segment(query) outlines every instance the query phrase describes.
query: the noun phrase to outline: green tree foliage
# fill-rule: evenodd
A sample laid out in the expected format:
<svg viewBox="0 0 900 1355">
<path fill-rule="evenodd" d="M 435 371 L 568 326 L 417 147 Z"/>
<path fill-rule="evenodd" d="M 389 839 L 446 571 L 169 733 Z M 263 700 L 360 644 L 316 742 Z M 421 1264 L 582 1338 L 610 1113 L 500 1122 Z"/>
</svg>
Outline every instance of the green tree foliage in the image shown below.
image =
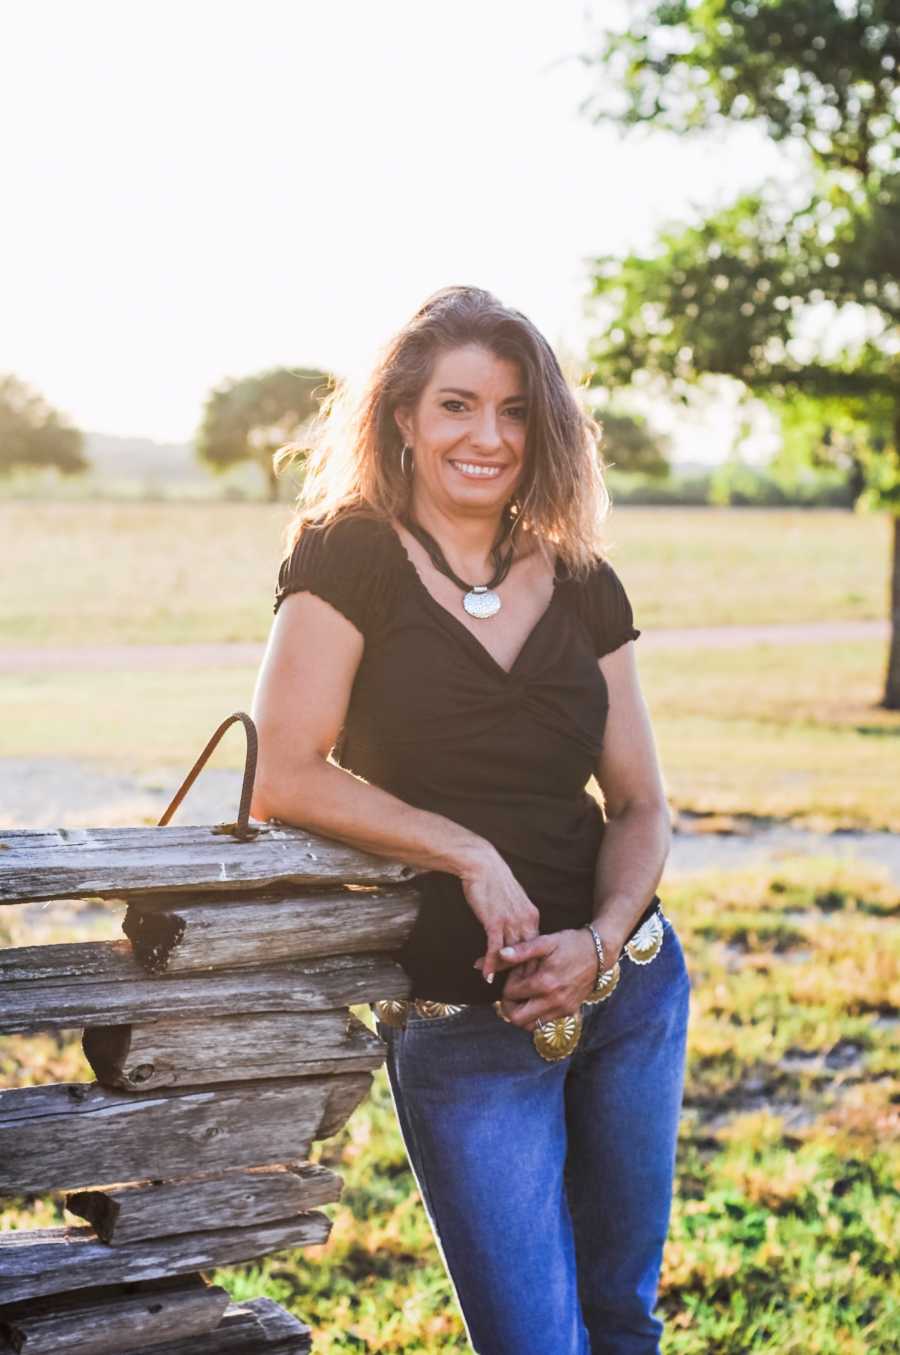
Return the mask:
<svg viewBox="0 0 900 1355">
<path fill-rule="evenodd" d="M 845 467 L 865 504 L 894 514 L 893 633 L 884 704 L 900 709 L 900 85 L 900 0 L 637 0 L 624 31 L 605 34 L 598 52 L 585 57 L 602 71 L 605 80 L 584 107 L 589 116 L 627 130 L 643 126 L 685 134 L 741 121 L 762 124 L 773 139 L 800 151 L 805 170 L 791 191 L 768 183 L 697 224 L 665 226 L 648 255 L 597 258 L 592 288 L 608 307 L 609 324 L 591 347 L 596 381 L 621 387 L 643 372 L 663 376 L 681 394 L 708 373 L 736 378 L 778 411 L 792 456 L 804 439 L 807 459 Z"/>
<path fill-rule="evenodd" d="M 671 467 L 667 456 L 669 438 L 652 430 L 644 418 L 608 408 L 595 408 L 591 412 L 603 427 L 602 450 L 605 463 L 623 472 L 638 472 L 654 479 L 664 479 L 669 473 Z"/>
<path fill-rule="evenodd" d="M 245 378 L 227 381 L 212 391 L 205 404 L 201 426 L 196 439 L 196 449 L 201 460 L 215 470 L 222 472 L 243 461 L 252 460 L 258 463 L 264 475 L 270 500 L 277 499 L 277 479 L 273 464 L 273 454 L 283 445 L 297 438 L 303 425 L 316 413 L 320 401 L 332 379 L 323 371 L 306 368 L 278 368 Z"/>
<path fill-rule="evenodd" d="M 615 80 L 585 102 L 585 111 L 599 120 L 611 119 L 625 127 L 646 124 L 680 133 L 733 121 L 763 120 L 773 141 L 801 140 L 821 166 L 845 169 L 865 179 L 873 172 L 896 170 L 900 156 L 896 70 L 900 61 L 900 9 L 896 0 L 632 0 L 627 30 L 606 34 L 600 51 L 585 58 Z"/>
<path fill-rule="evenodd" d="M 896 456 L 896 422 L 900 413 L 898 320 L 900 278 L 855 279 L 858 240 L 849 214 L 839 221 L 830 201 L 827 213 L 810 207 L 791 212 L 780 194 L 768 188 L 747 196 L 697 226 L 671 228 L 661 233 L 653 255 L 597 260 L 593 292 L 611 302 L 615 310 L 609 327 L 591 346 L 596 372 L 607 385 L 625 386 L 638 371 L 659 373 L 683 388 L 711 373 L 738 378 L 797 426 L 792 404 L 801 401 L 810 433 L 810 452 L 828 445 L 827 429 L 835 424 L 838 408 L 843 423 L 852 423 L 874 501 L 900 508 L 900 473 L 875 494 L 884 467 Z M 853 308 L 858 336 L 837 349 L 830 338 L 835 325 L 849 306 Z M 883 298 L 864 283 L 876 281 L 883 287 Z M 852 261 L 847 275 L 839 268 L 842 256 Z"/>
<path fill-rule="evenodd" d="M 85 471 L 89 465 L 83 454 L 83 436 L 79 430 L 68 425 L 43 397 L 12 374 L 0 375 L 0 475 L 18 469 L 36 469 L 55 468 L 66 475 Z"/>
</svg>

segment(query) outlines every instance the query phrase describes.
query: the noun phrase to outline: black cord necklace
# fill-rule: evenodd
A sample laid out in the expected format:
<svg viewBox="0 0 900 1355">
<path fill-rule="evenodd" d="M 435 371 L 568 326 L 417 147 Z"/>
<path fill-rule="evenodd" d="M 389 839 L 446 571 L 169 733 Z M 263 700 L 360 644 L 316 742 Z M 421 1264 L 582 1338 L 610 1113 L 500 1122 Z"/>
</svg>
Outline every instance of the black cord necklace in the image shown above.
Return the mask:
<svg viewBox="0 0 900 1355">
<path fill-rule="evenodd" d="M 490 552 L 495 565 L 495 573 L 488 584 L 470 584 L 461 579 L 452 569 L 448 563 L 441 547 L 432 534 L 414 520 L 410 511 L 401 516 L 400 520 L 427 551 L 435 567 L 463 590 L 463 606 L 467 613 L 479 619 L 485 619 L 494 615 L 501 609 L 502 600 L 495 590 L 507 575 L 513 562 L 514 551 L 512 546 L 501 556 L 501 548 L 511 535 L 517 519 L 505 509 L 503 527 L 499 538 Z"/>
</svg>

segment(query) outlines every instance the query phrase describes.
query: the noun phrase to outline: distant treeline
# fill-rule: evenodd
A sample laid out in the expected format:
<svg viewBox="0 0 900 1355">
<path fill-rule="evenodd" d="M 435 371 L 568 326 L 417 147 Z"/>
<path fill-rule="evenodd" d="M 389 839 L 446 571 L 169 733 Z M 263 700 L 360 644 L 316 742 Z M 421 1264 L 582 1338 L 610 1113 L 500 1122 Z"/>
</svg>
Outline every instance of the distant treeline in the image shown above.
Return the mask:
<svg viewBox="0 0 900 1355">
<path fill-rule="evenodd" d="M 780 472 L 778 468 L 754 466 L 738 460 L 730 460 L 720 465 L 701 468 L 674 467 L 666 478 L 650 477 L 612 470 L 607 472 L 606 481 L 615 505 L 804 507 L 853 508 L 857 497 L 856 489 L 846 476 L 833 470 L 807 468 L 789 475 Z"/>
</svg>

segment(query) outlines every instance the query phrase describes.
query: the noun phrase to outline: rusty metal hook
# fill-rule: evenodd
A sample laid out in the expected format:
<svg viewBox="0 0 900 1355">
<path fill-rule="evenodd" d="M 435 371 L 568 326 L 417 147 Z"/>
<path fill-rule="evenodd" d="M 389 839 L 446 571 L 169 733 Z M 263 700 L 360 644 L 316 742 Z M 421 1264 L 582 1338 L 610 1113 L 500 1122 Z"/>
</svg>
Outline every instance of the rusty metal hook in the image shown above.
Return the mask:
<svg viewBox="0 0 900 1355">
<path fill-rule="evenodd" d="M 166 826 L 188 792 L 226 730 L 238 720 L 244 725 L 247 742 L 247 748 L 238 817 L 236 823 L 220 824 L 210 830 L 215 833 L 232 835 L 240 840 L 252 840 L 260 830 L 249 826 L 249 812 L 256 772 L 258 748 L 258 734 L 252 718 L 244 712 L 236 712 L 223 721 L 213 734 L 160 819 L 157 826 Z"/>
</svg>

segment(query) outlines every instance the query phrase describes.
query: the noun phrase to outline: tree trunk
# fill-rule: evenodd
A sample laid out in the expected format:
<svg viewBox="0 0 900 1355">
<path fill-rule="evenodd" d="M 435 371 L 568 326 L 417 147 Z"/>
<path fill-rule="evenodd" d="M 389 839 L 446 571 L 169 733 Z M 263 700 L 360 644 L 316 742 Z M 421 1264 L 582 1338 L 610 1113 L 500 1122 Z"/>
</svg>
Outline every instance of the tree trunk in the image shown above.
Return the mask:
<svg viewBox="0 0 900 1355">
<path fill-rule="evenodd" d="M 886 709 L 900 710 L 900 511 L 893 513 L 890 607 L 891 615 L 891 632 L 883 704 Z M 898 430 L 898 444 L 900 444 L 900 430 Z"/>
<path fill-rule="evenodd" d="M 264 475 L 266 480 L 268 501 L 275 504 L 279 498 L 279 483 L 273 463 L 273 451 L 267 448 L 262 455 L 261 462 Z"/>
</svg>

